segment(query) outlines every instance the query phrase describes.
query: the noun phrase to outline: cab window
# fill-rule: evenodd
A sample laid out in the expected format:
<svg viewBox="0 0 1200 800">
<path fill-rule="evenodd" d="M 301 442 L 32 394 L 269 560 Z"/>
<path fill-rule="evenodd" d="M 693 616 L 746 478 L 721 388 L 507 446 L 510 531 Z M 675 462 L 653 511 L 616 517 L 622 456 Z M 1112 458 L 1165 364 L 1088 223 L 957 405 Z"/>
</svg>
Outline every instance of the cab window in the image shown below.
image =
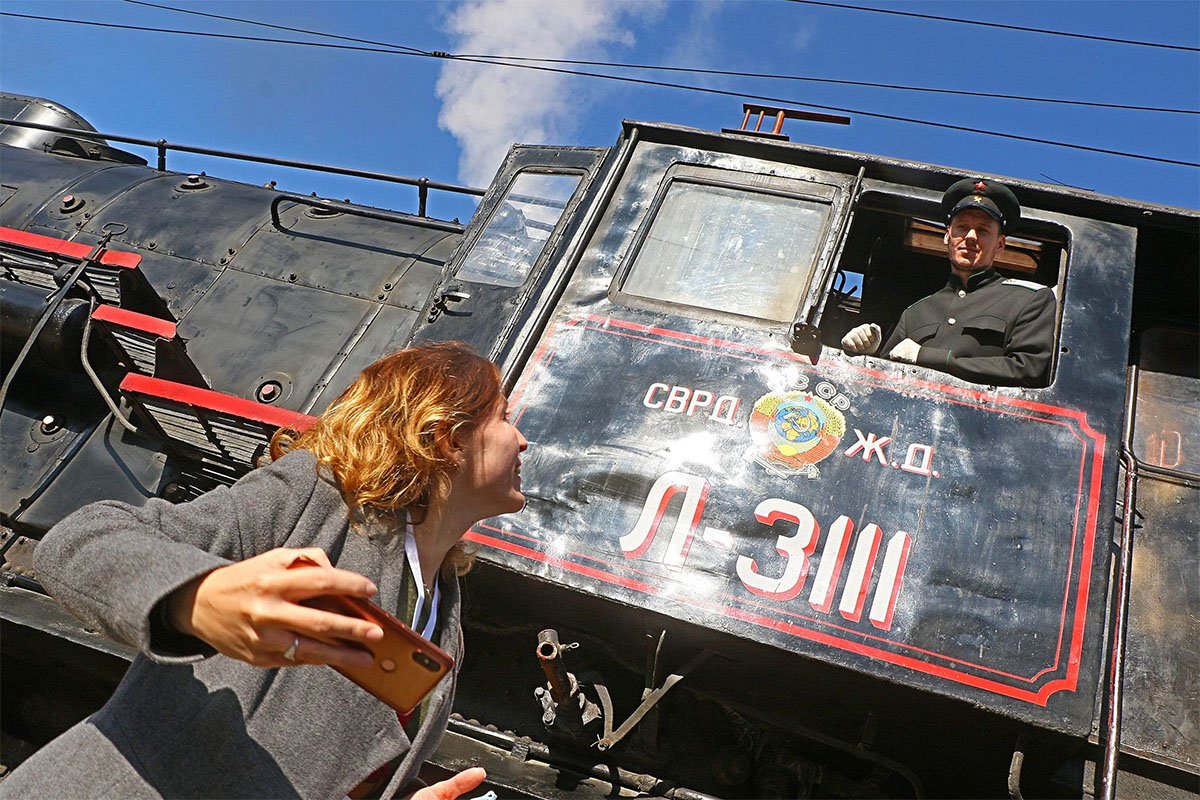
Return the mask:
<svg viewBox="0 0 1200 800">
<path fill-rule="evenodd" d="M 583 174 L 556 174 L 522 171 L 517 175 L 496 207 L 468 256 L 458 270 L 457 275 L 460 280 L 510 287 L 522 284 L 548 242 L 564 209 L 582 180 Z"/>
<path fill-rule="evenodd" d="M 657 199 L 614 300 L 625 305 L 651 307 L 665 303 L 688 315 L 691 308 L 773 322 L 790 322 L 811 280 L 830 216 L 833 187 L 805 184 L 802 195 L 780 181 L 759 180 L 755 185 L 742 186 L 683 173 L 671 178 Z"/>
<path fill-rule="evenodd" d="M 862 197 L 849 232 L 819 322 L 823 345 L 840 349 L 842 336 L 859 323 L 874 322 L 881 327 L 885 341 L 906 308 L 944 287 L 950 274 L 942 223 L 929 218 L 929 210 L 897 197 L 876 192 L 866 192 Z M 1058 296 L 1060 281 L 1065 272 L 1067 233 L 1054 226 L 1042 224 L 1040 228 L 1024 225 L 1020 234 L 1006 236 L 1006 247 L 997 255 L 994 265 L 1003 276 L 1049 287 Z"/>
</svg>

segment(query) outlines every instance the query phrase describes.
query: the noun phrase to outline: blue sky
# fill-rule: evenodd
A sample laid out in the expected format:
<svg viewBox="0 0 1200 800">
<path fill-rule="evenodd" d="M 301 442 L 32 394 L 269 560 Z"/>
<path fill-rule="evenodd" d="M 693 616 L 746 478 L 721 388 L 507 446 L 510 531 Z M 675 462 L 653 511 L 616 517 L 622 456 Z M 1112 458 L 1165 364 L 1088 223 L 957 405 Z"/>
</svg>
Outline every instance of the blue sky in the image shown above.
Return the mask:
<svg viewBox="0 0 1200 800">
<path fill-rule="evenodd" d="M 509 142 L 611 146 L 624 118 L 671 122 L 713 130 L 741 124 L 741 99 L 390 53 L 360 52 L 88 27 L 0 16 L 0 89 L 54 99 L 80 113 L 101 131 L 476 185 L 486 184 Z M 332 0 L 161 1 L 167 5 L 434 51 L 586 59 L 779 74 L 1200 111 L 1200 53 L 992 28 L 778 0 L 473 0 L 467 2 Z M 743 95 L 768 95 L 823 106 L 914 118 L 1187 162 L 1200 162 L 1200 115 L 1095 108 L 821 83 L 638 71 L 636 77 L 708 86 Z M 850 127 L 788 121 L 785 131 L 798 141 L 947 165 L 957 169 L 1068 184 L 1108 194 L 1192 208 L 1200 207 L 1200 169 L 925 126 L 853 113 Z M 855 5 L 1196 48 L 1200 43 L 1200 2 L 1192 0 L 958 3 L 856 0 Z M 328 42 L 332 40 L 190 15 L 114 0 L 2 0 L 0 11 L 131 25 Z M 258 183 L 274 179 L 284 188 L 413 212 L 415 189 L 174 154 L 169 167 Z M 429 212 L 446 218 L 471 214 L 470 201 L 435 194 Z"/>
</svg>

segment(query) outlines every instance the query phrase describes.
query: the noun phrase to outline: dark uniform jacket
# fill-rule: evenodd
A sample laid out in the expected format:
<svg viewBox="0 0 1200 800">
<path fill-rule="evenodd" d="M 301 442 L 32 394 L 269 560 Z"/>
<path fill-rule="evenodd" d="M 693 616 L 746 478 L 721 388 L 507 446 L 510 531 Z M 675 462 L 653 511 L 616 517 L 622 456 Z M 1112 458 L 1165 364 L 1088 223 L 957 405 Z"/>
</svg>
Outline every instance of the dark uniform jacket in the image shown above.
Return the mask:
<svg viewBox="0 0 1200 800">
<path fill-rule="evenodd" d="M 965 380 L 992 385 L 1047 386 L 1053 350 L 1056 302 L 1053 292 L 1048 287 L 1013 279 L 1006 279 L 991 267 L 969 277 L 965 286 L 954 272 L 943 289 L 907 308 L 880 353 L 885 355 L 907 337 L 921 346 L 916 364 L 946 372 Z"/>
<path fill-rule="evenodd" d="M 197 638 L 156 634 L 156 605 L 181 585 L 219 566 L 279 547 L 321 547 L 335 566 L 369 576 L 380 589 L 374 600 L 389 611 L 402 607 L 407 584 L 404 534 L 370 528 L 351 528 L 345 502 L 336 487 L 319 476 L 314 454 L 301 449 L 249 474 L 232 487 L 217 489 L 181 506 L 153 498 L 140 508 L 107 501 L 82 508 L 50 531 L 34 553 L 37 572 L 56 599 L 88 625 L 141 650 L 115 694 L 104 707 L 37 752 L 0 783 L 0 797 L 180 798 L 341 798 L 379 766 L 400 759 L 383 797 L 403 791 L 440 741 L 453 702 L 454 677 L 439 683 L 417 732 L 411 739 L 394 711 L 327 666 L 305 665 L 268 670 L 218 654 Z M 459 662 L 462 653 L 457 580 L 444 578 L 439 612 L 440 646 Z"/>
</svg>

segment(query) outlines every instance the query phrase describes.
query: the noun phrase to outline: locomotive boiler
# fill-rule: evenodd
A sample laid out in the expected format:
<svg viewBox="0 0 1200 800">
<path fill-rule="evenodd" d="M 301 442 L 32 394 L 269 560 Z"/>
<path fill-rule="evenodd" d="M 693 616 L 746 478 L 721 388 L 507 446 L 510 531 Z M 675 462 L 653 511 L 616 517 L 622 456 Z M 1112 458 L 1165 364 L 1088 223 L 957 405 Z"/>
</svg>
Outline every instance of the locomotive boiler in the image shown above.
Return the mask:
<svg viewBox="0 0 1200 800">
<path fill-rule="evenodd" d="M 1196 796 L 1200 784 L 1200 409 L 1199 212 L 1008 178 L 1024 209 L 998 267 L 1008 276 L 1049 288 L 1056 298 L 1055 353 L 1048 387 L 978 386 L 924 367 L 841 353 L 841 335 L 862 320 L 892 326 L 902 310 L 946 281 L 937 199 L 962 173 L 938 166 L 792 143 L 782 136 L 627 121 L 612 148 L 513 146 L 468 224 L 331 200 L 166 169 L 167 143 L 98 133 L 74 112 L 42 99 L 0 97 L 3 383 L 0 389 L 4 767 L 8 767 L 104 701 L 131 654 L 67 617 L 41 589 L 30 558 L 40 536 L 65 515 L 93 500 L 191 499 L 258 466 L 272 431 L 319 413 L 365 364 L 416 341 L 465 340 L 500 364 L 515 420 L 531 443 L 522 468 L 527 508 L 471 529 L 480 558 L 464 582 L 466 651 L 452 723 L 429 771 L 483 765 L 501 797 L 661 797 Z M 120 142 L 157 149 L 157 166 L 117 147 Z M 373 176 L 435 190 L 474 191 L 420 179 Z"/>
</svg>

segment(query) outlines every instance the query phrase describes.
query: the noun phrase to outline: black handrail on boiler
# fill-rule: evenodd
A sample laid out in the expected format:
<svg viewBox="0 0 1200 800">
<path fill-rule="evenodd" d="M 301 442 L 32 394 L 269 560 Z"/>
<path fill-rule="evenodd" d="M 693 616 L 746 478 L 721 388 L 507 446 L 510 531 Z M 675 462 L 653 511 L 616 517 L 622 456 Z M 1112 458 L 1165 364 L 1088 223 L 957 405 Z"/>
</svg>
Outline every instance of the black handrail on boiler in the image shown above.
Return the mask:
<svg viewBox="0 0 1200 800">
<path fill-rule="evenodd" d="M 0 125 L 11 125 L 77 136 L 92 140 L 99 138 L 123 143 L 155 148 L 158 154 L 157 170 L 166 171 L 166 154 L 169 150 L 327 173 L 414 186 L 418 188 L 419 202 L 418 216 L 426 217 L 427 192 L 431 189 L 477 196 L 482 196 L 486 191 L 482 188 L 432 181 L 425 177 L 415 178 L 357 169 L 200 147 L 168 142 L 164 139 L 153 140 L 70 128 L 34 122 L 0 118 Z"/>
</svg>

